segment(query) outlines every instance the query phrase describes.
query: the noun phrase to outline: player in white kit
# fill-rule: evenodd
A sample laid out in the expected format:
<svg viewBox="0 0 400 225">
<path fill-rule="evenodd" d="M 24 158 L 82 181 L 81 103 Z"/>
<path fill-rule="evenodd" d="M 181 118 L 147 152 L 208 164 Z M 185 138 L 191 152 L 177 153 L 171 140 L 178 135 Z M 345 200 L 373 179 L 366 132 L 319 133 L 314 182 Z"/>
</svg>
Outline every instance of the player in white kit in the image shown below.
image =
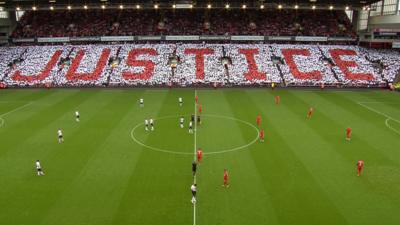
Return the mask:
<svg viewBox="0 0 400 225">
<path fill-rule="evenodd" d="M 189 123 L 189 133 L 193 133 L 193 123 L 191 120 Z"/>
<path fill-rule="evenodd" d="M 184 128 L 184 117 L 181 117 L 180 120 L 180 128 Z"/>
<path fill-rule="evenodd" d="M 144 99 L 142 98 L 141 97 L 139 101 L 140 107 L 144 107 Z"/>
<path fill-rule="evenodd" d="M 80 116 L 79 111 L 77 111 L 75 112 L 76 122 L 79 122 L 80 120 Z"/>
<path fill-rule="evenodd" d="M 35 165 L 36 165 L 37 175 L 40 176 L 45 175 L 43 171 L 42 172 L 42 168 L 39 160 L 36 160 Z"/>
<path fill-rule="evenodd" d="M 152 118 L 150 120 L 151 131 L 154 131 L 154 122 Z"/>
<path fill-rule="evenodd" d="M 62 130 L 60 128 L 57 132 L 58 136 L 58 142 L 60 143 L 64 142 Z"/>
<path fill-rule="evenodd" d="M 149 122 L 146 118 L 145 120 L 145 130 L 148 131 L 149 129 L 148 130 Z"/>
<path fill-rule="evenodd" d="M 194 204 L 198 201 L 196 201 L 197 190 L 197 186 L 196 184 L 192 184 L 191 186 L 192 198 L 191 202 Z"/>
<path fill-rule="evenodd" d="M 178 102 L 179 100 L 179 105 L 182 106 L 183 104 L 183 98 L 181 97 L 179 97 Z"/>
</svg>

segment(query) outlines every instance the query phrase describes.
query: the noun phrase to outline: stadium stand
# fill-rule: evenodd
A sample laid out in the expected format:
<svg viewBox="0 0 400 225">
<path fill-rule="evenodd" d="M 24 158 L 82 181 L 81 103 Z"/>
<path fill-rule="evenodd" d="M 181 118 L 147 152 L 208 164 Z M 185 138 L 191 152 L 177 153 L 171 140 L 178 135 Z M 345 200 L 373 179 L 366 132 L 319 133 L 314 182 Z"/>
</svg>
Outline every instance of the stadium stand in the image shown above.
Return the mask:
<svg viewBox="0 0 400 225">
<path fill-rule="evenodd" d="M 399 52 L 386 50 L 371 50 L 356 46 L 323 45 L 237 44 L 124 44 L 120 45 L 83 45 L 7 47 L 1 52 L 0 73 L 0 83 L 7 86 L 80 86 L 182 86 L 203 85 L 234 86 L 262 86 L 274 83 L 290 86 L 317 86 L 322 84 L 331 85 L 358 86 L 384 86 L 392 81 L 399 72 L 400 66 L 397 62 L 400 57 Z M 171 64 L 171 58 L 177 61 Z"/>
<path fill-rule="evenodd" d="M 344 11 L 315 10 L 317 11 L 288 9 L 276 10 L 234 10 L 214 9 L 210 11 L 206 10 L 140 10 L 93 10 L 87 11 L 82 9 L 70 11 L 27 11 L 21 19 L 12 35 L 13 38 L 39 37 L 67 37 L 100 36 L 148 35 L 253 35 L 276 36 L 315 36 L 356 37 L 349 20 Z"/>
</svg>

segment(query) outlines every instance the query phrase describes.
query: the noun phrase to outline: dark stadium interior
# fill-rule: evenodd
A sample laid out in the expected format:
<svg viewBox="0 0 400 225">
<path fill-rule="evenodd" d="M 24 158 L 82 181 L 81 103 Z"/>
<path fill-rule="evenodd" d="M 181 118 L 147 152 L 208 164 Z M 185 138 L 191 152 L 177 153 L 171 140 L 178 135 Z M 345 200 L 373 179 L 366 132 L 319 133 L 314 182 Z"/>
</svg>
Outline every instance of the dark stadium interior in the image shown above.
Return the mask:
<svg viewBox="0 0 400 225">
<path fill-rule="evenodd" d="M 291 9 L 263 11 L 259 10 L 249 10 L 245 12 L 238 10 L 215 9 L 210 11 L 200 9 L 196 10 L 143 10 L 139 11 L 131 9 L 121 11 L 116 9 L 114 10 L 67 10 L 51 12 L 45 11 L 28 11 L 22 18 L 12 36 L 16 38 L 29 37 L 61 37 L 65 36 L 76 37 L 82 36 L 155 35 L 255 35 L 278 36 L 322 36 L 355 37 L 356 35 L 349 20 L 343 11 L 326 11 L 298 10 Z"/>
<path fill-rule="evenodd" d="M 322 6 L 326 7 L 327 5 L 342 6 L 361 7 L 379 1 L 377 0 L 319 0 L 314 2 L 307 0 L 274 0 L 270 1 L 262 0 L 250 0 L 246 1 L 238 0 L 192 0 L 194 1 L 186 0 L 179 1 L 161 0 L 150 1 L 144 0 L 137 0 L 133 1 L 129 0 L 109 0 L 105 1 L 91 0 L 80 1 L 82 0 L 58 0 L 54 1 L 42 0 L 26 0 L 22 1 L 16 0 L 5 0 L 5 7 L 32 7 L 34 4 L 38 7 L 47 7 L 50 5 L 68 6 L 66 5 L 77 6 L 85 4 L 99 7 L 101 4 L 108 5 L 113 5 L 117 6 L 121 4 L 134 6 L 138 4 L 144 7 L 148 7 L 152 8 L 154 4 L 158 4 L 161 7 L 169 7 L 173 4 L 191 4 L 195 7 L 200 8 L 206 8 L 208 4 L 212 4 L 215 7 L 219 7 L 223 8 L 226 4 L 230 4 L 231 7 L 236 7 L 240 8 L 244 3 L 249 7 L 259 7 L 260 5 L 271 6 L 282 4 L 284 6 L 297 4 L 300 6 L 305 6 L 307 7 L 311 5 Z"/>
</svg>

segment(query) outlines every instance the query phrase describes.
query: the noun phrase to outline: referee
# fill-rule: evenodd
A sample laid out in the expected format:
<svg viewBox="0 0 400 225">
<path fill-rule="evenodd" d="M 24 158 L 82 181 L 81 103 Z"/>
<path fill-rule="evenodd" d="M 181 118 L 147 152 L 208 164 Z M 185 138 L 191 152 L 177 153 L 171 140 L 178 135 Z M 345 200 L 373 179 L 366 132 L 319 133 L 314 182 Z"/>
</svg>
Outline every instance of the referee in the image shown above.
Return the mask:
<svg viewBox="0 0 400 225">
<path fill-rule="evenodd" d="M 201 125 L 201 120 L 200 115 L 197 115 L 197 124 Z"/>
<path fill-rule="evenodd" d="M 197 165 L 196 161 L 193 161 L 192 166 L 192 168 L 193 176 L 197 175 L 196 174 L 197 169 Z"/>
</svg>

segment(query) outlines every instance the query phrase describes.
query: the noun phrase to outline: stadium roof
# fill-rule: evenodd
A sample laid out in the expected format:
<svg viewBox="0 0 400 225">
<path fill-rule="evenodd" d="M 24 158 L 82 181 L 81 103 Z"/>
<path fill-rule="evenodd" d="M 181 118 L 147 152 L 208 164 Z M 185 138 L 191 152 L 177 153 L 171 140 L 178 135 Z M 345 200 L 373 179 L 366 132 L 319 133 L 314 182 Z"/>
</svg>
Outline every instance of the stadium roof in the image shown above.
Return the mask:
<svg viewBox="0 0 400 225">
<path fill-rule="evenodd" d="M 35 6 L 39 9 L 51 6 L 62 7 L 71 6 L 75 8 L 80 6 L 87 5 L 93 8 L 101 7 L 102 5 L 112 7 L 119 7 L 121 4 L 127 7 L 139 5 L 143 8 L 152 8 L 156 3 L 159 8 L 169 8 L 175 4 L 177 8 L 206 8 L 210 3 L 212 8 L 224 8 L 228 3 L 230 8 L 241 8 L 245 4 L 247 8 L 258 8 L 263 5 L 267 8 L 276 7 L 280 5 L 284 8 L 287 7 L 292 7 L 297 4 L 299 8 L 307 8 L 314 5 L 318 8 L 325 8 L 331 6 L 339 8 L 348 6 L 354 8 L 360 8 L 380 0 L 174 0 L 176 1 L 168 0 L 110 0 L 0 0 L 0 6 L 10 9 L 14 9 L 18 7 L 24 8 L 26 9 Z"/>
</svg>

